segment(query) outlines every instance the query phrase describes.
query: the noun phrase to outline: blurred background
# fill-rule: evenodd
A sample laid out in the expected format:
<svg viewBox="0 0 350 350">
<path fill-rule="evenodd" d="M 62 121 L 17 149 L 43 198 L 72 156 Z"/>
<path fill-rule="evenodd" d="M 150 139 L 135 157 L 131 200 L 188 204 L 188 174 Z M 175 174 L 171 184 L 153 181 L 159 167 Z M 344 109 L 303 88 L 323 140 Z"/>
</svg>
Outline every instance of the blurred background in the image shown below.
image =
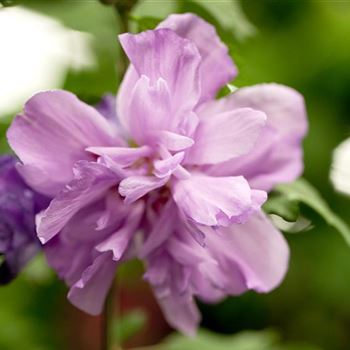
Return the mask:
<svg viewBox="0 0 350 350">
<path fill-rule="evenodd" d="M 350 1 L 314 1 L 310 0 L 174 1 L 140 0 L 130 16 L 130 30 L 137 31 L 151 27 L 171 12 L 195 12 L 216 25 L 221 37 L 227 44 L 240 72 L 233 84 L 238 87 L 264 82 L 276 82 L 294 87 L 305 96 L 310 122 L 310 131 L 305 142 L 305 176 L 322 194 L 334 211 L 350 224 L 350 199 L 335 193 L 329 181 L 329 172 L 333 149 L 350 134 Z M 0 107 L 1 153 L 10 152 L 6 143 L 5 131 L 13 116 L 22 109 L 23 102 L 39 89 L 62 88 L 72 91 L 85 101 L 95 105 L 105 93 L 116 93 L 121 78 L 120 73 L 121 62 L 117 34 L 124 28 L 113 8 L 94 0 L 68 1 L 22 1 L 20 6 L 0 7 Z M 202 327 L 216 333 L 233 335 L 245 330 L 262 331 L 243 335 L 242 347 L 228 345 L 231 338 L 219 336 L 206 342 L 207 348 L 203 344 L 197 349 L 305 349 L 350 350 L 350 250 L 339 235 L 312 212 L 305 209 L 305 215 L 312 220 L 314 228 L 304 233 L 286 234 L 291 248 L 291 262 L 289 272 L 283 284 L 271 294 L 263 295 L 248 293 L 240 297 L 230 298 L 218 305 L 200 305 L 203 316 Z M 0 349 L 52 350 L 65 349 L 99 350 L 101 320 L 97 317 L 89 317 L 71 307 L 66 300 L 66 288 L 46 266 L 43 257 L 38 257 L 14 283 L 0 289 Z M 127 344 L 137 346 L 155 344 L 170 332 L 146 284 L 140 282 L 140 265 L 132 263 L 120 272 L 119 287 L 115 309 L 124 320 L 116 325 L 116 331 Z M 220 338 L 228 340 L 224 347 L 214 344 Z M 182 344 L 170 348 L 186 350 L 188 345 Z M 249 343 L 256 336 L 257 343 Z"/>
</svg>

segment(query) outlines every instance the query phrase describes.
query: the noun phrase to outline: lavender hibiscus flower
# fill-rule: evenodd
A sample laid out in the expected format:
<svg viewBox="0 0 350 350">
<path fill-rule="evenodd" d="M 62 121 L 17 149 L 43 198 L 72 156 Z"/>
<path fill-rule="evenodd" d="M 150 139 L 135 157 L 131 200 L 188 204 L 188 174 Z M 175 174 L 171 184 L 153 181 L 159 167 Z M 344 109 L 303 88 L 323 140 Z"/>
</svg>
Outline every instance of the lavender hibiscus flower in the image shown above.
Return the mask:
<svg viewBox="0 0 350 350">
<path fill-rule="evenodd" d="M 0 156 L 0 260 L 0 284 L 5 284 L 11 281 L 21 269 L 40 249 L 40 243 L 36 236 L 35 225 L 35 214 L 44 209 L 49 203 L 48 199 L 41 195 L 34 192 L 26 185 L 17 172 L 15 165 L 17 161 L 13 156 Z"/>
<path fill-rule="evenodd" d="M 154 30 L 136 34 L 122 34 L 120 41 L 131 63 L 117 96 L 117 112 L 119 123 L 112 124 L 98 112 L 66 91 L 50 91 L 37 94 L 26 103 L 23 114 L 16 117 L 8 132 L 9 143 L 23 163 L 19 169 L 22 175 L 37 191 L 54 197 L 48 208 L 38 216 L 37 230 L 40 240 L 45 244 L 48 261 L 71 288 L 68 297 L 73 304 L 91 314 L 99 314 L 119 263 L 127 259 L 137 257 L 145 261 L 146 270 L 145 277 L 151 285 L 169 323 L 186 334 L 194 334 L 200 318 L 193 297 L 211 302 L 252 289 L 261 292 L 268 292 L 280 283 L 287 271 L 289 251 L 283 236 L 276 230 L 261 209 L 269 191 L 276 183 L 292 181 L 302 172 L 301 143 L 307 128 L 303 98 L 293 89 L 275 84 L 265 84 L 241 89 L 219 100 L 214 100 L 218 90 L 236 76 L 237 70 L 213 27 L 194 14 L 171 15 Z"/>
</svg>

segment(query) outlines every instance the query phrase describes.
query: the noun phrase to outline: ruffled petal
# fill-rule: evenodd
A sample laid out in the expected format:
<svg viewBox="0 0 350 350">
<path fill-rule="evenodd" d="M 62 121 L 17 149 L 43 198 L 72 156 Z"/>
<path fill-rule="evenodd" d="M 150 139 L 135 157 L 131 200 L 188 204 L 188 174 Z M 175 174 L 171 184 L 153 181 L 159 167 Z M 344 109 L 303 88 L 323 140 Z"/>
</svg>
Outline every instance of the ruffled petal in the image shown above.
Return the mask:
<svg viewBox="0 0 350 350">
<path fill-rule="evenodd" d="M 250 217 L 248 221 L 241 225 L 232 225 L 228 227 L 219 227 L 217 234 L 206 235 L 207 247 L 212 253 L 219 263 L 222 268 L 229 274 L 231 270 L 239 269 L 244 279 L 246 289 L 252 289 L 263 293 L 268 292 L 277 287 L 283 279 L 288 269 L 289 253 L 289 249 L 286 241 L 283 236 L 273 225 L 261 211 Z"/>
<path fill-rule="evenodd" d="M 268 191 L 278 183 L 292 181 L 300 175 L 303 169 L 303 162 L 302 141 L 307 131 L 307 117 L 303 97 L 297 92 L 291 88 L 276 84 L 262 84 L 240 89 L 231 95 L 220 100 L 204 104 L 198 113 L 203 118 L 240 108 L 248 107 L 263 111 L 267 116 L 267 125 L 255 144 L 255 148 L 247 155 L 219 164 L 209 169 L 209 173 L 218 176 L 244 175 L 253 187 Z"/>
<path fill-rule="evenodd" d="M 139 253 L 140 258 L 144 259 L 146 257 L 164 243 L 166 242 L 173 232 L 175 225 L 176 227 L 177 212 L 175 203 L 170 199 L 163 208 L 159 216 L 158 215 L 153 223 L 152 228 L 143 243 Z"/>
<path fill-rule="evenodd" d="M 301 140 L 306 134 L 308 128 L 305 104 L 303 96 L 295 90 L 289 87 L 272 83 L 270 84 L 262 84 L 240 89 L 235 93 L 231 95 L 232 97 L 231 103 L 237 108 L 250 107 L 265 112 L 267 116 L 267 125 L 272 127 L 288 139 Z"/>
<path fill-rule="evenodd" d="M 91 265 L 83 272 L 81 279 L 72 286 L 68 294 L 68 298 L 73 305 L 82 310 L 92 315 L 98 315 L 102 312 L 104 303 L 109 290 L 112 284 L 115 275 L 117 264 L 111 259 L 111 253 L 104 253 L 97 256 Z"/>
<path fill-rule="evenodd" d="M 247 181 L 242 176 L 234 177 L 214 177 L 198 174 L 192 174 L 191 178 L 184 180 L 176 181 L 172 189 L 173 197 L 180 210 L 189 218 L 200 224 L 211 226 L 224 225 L 228 225 L 231 223 L 241 223 L 247 220 L 250 214 L 259 208 L 266 199 L 266 195 L 264 192 L 251 190 Z"/>
<path fill-rule="evenodd" d="M 151 148 L 147 146 L 144 146 L 135 148 L 127 147 L 90 147 L 86 150 L 97 155 L 102 156 L 106 155 L 115 162 L 122 167 L 127 167 L 131 165 L 140 158 L 149 156 L 152 152 Z"/>
<path fill-rule="evenodd" d="M 187 163 L 199 165 L 208 164 L 216 164 L 248 153 L 253 148 L 265 125 L 266 115 L 262 112 L 247 108 L 242 108 L 201 119 L 195 134 L 195 144 L 189 151 L 186 161 Z"/>
<path fill-rule="evenodd" d="M 194 14 L 188 13 L 184 14 L 173 14 L 160 23 L 158 28 L 168 28 L 174 30 L 178 35 L 191 41 L 195 44 L 198 49 L 202 59 L 200 68 L 201 88 L 201 102 L 209 100 L 215 97 L 219 89 L 232 80 L 237 74 L 237 69 L 232 60 L 224 43 L 221 41 L 216 32 L 215 27 Z"/>
<path fill-rule="evenodd" d="M 151 87 L 156 87 L 158 84 L 158 95 L 163 96 L 161 100 L 164 100 L 164 95 L 166 92 L 164 83 L 160 84 L 160 81 L 164 81 L 171 96 L 171 112 L 170 112 L 172 127 L 172 131 L 176 131 L 177 126 L 181 124 L 186 115 L 192 110 L 197 103 L 200 96 L 199 71 L 199 66 L 201 58 L 195 45 L 189 41 L 180 37 L 174 32 L 168 29 L 161 29 L 157 30 L 144 32 L 135 35 L 131 34 L 123 34 L 119 36 L 120 41 L 124 49 L 132 64 L 120 88 L 117 103 L 119 109 L 118 114 L 121 121 L 132 134 L 134 124 L 130 119 L 131 113 L 130 108 L 133 108 L 133 103 L 131 103 L 130 92 L 136 89 L 137 82 L 141 77 L 142 86 L 146 84 L 145 79 L 140 76 L 144 76 L 148 78 L 147 84 Z M 135 71 L 137 72 L 138 77 L 136 80 Z M 145 91 L 144 86 L 141 90 Z M 127 87 L 128 92 L 124 91 Z"/>
<path fill-rule="evenodd" d="M 293 145 L 288 142 L 284 142 L 274 129 L 266 129 L 258 142 L 259 148 L 247 155 L 233 159 L 223 163 L 217 164 L 215 168 L 213 167 L 207 171 L 211 174 L 216 176 L 229 175 L 238 175 L 243 174 L 248 180 L 252 187 L 261 189 L 269 192 L 276 184 L 282 183 L 291 182 L 300 176 L 303 170 L 303 151 L 301 146 Z"/>
<path fill-rule="evenodd" d="M 119 187 L 119 192 L 121 196 L 125 197 L 125 203 L 129 204 L 133 202 L 142 197 L 149 192 L 164 185 L 168 181 L 168 177 L 160 178 L 162 179 L 152 176 L 130 176 L 120 182 Z"/>
<path fill-rule="evenodd" d="M 184 152 L 179 152 L 174 155 L 169 157 L 165 159 L 159 160 L 154 161 L 154 173 L 157 177 L 162 178 L 170 176 L 178 167 L 181 163 L 184 157 Z"/>
<path fill-rule="evenodd" d="M 93 261 L 92 251 L 93 253 L 93 247 L 83 242 L 67 242 L 60 234 L 53 238 L 46 244 L 43 247 L 48 264 L 53 268 L 60 278 L 66 282 L 69 287 L 78 281 L 85 270 Z"/>
<path fill-rule="evenodd" d="M 103 165 L 93 162 L 81 161 L 76 164 L 75 168 L 75 177 L 51 202 L 49 206 L 38 218 L 37 227 L 38 236 L 42 243 L 45 243 L 58 233 L 78 211 L 92 202 L 104 196 L 109 188 L 117 183 L 121 179 L 116 178 L 116 174 Z"/>
<path fill-rule="evenodd" d="M 119 261 L 122 257 L 129 245 L 132 237 L 135 233 L 138 227 L 143 214 L 144 207 L 142 203 L 137 203 L 139 204 L 130 209 L 130 213 L 127 218 L 125 222 L 119 230 L 112 234 L 108 237 L 102 242 L 96 246 L 96 250 L 102 253 L 110 251 L 113 253 L 113 261 Z"/>
<path fill-rule="evenodd" d="M 163 312 L 166 319 L 171 326 L 189 336 L 194 336 L 198 327 L 200 320 L 200 315 L 189 287 L 191 274 L 191 268 L 183 266 L 175 261 L 164 252 L 152 256 L 148 261 L 147 270 L 144 277 L 152 286 L 157 300 Z"/>
<path fill-rule="evenodd" d="M 156 141 L 159 145 L 164 146 L 167 150 L 172 151 L 179 151 L 184 150 L 194 145 L 194 140 L 190 137 L 185 136 L 175 133 L 167 131 L 160 131 L 156 136 Z"/>
<path fill-rule="evenodd" d="M 146 76 L 142 75 L 135 85 L 130 98 L 130 105 L 126 117 L 128 120 L 129 131 L 134 140 L 139 144 L 152 143 L 152 137 L 156 131 L 171 129 L 173 120 L 172 115 L 171 98 L 169 88 L 167 83 L 164 79 L 160 78 L 156 81 L 154 85 L 151 85 L 150 79 Z"/>
<path fill-rule="evenodd" d="M 167 321 L 170 325 L 184 334 L 191 337 L 195 336 L 198 327 L 201 319 L 201 317 L 198 309 L 193 298 L 193 297 L 185 295 L 186 296 L 172 295 L 163 297 L 156 294 L 157 299 Z"/>
<path fill-rule="evenodd" d="M 58 190 L 71 180 L 73 176 L 72 169 L 75 162 L 79 160 L 87 160 L 92 159 L 91 155 L 84 150 L 89 146 L 99 146 L 118 145 L 119 138 L 111 134 L 109 123 L 93 108 L 82 102 L 74 95 L 68 92 L 58 90 L 42 92 L 35 95 L 26 103 L 23 114 L 16 117 L 10 127 L 7 134 L 10 146 L 25 165 L 21 172 L 26 173 L 25 179 L 32 187 L 38 191 L 51 196 L 56 194 Z M 38 168 L 36 176 L 32 173 Z"/>
<path fill-rule="evenodd" d="M 70 286 L 74 285 L 81 277 L 84 271 L 90 266 L 97 255 L 97 248 L 102 242 L 106 242 L 116 231 L 121 232 L 132 212 L 131 208 L 125 205 L 116 190 L 109 191 L 105 197 L 98 200 L 83 208 L 71 218 L 58 234 L 43 246 L 46 256 L 51 267 L 53 267 L 60 277 Z M 129 222 L 128 228 L 134 224 Z"/>
</svg>

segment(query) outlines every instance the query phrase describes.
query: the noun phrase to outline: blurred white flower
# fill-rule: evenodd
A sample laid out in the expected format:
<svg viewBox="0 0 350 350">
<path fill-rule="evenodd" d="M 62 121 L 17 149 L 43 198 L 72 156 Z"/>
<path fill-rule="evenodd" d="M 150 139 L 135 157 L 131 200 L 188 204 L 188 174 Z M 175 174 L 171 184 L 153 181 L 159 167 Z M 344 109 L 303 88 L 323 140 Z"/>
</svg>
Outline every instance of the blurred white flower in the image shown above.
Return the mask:
<svg viewBox="0 0 350 350">
<path fill-rule="evenodd" d="M 330 178 L 335 188 L 340 192 L 350 195 L 350 138 L 343 142 L 335 149 L 333 157 L 333 162 L 331 168 Z"/>
<path fill-rule="evenodd" d="M 80 70 L 92 68 L 97 62 L 91 49 L 91 36 L 86 33 L 75 31 L 64 26 L 60 22 L 42 14 L 17 6 L 16 7 L 2 8 L 0 14 L 0 117 L 7 113 L 12 113 L 21 107 L 27 98 L 39 90 L 57 88 L 62 86 L 68 69 Z"/>
</svg>

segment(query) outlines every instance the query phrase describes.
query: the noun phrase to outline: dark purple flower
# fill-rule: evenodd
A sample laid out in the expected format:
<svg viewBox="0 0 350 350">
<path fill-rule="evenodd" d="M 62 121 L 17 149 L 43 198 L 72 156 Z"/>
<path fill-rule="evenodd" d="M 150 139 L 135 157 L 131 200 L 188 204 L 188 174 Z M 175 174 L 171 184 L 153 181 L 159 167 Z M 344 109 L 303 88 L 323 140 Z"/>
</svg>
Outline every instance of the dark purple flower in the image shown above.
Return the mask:
<svg viewBox="0 0 350 350">
<path fill-rule="evenodd" d="M 24 182 L 18 173 L 15 166 L 17 161 L 14 157 L 7 155 L 0 157 L 0 258 L 0 284 L 5 284 L 11 281 L 26 263 L 37 253 L 40 248 L 40 244 L 36 236 L 35 225 L 35 215 L 46 207 L 48 203 L 47 198 L 38 194 L 29 188 Z"/>
</svg>

